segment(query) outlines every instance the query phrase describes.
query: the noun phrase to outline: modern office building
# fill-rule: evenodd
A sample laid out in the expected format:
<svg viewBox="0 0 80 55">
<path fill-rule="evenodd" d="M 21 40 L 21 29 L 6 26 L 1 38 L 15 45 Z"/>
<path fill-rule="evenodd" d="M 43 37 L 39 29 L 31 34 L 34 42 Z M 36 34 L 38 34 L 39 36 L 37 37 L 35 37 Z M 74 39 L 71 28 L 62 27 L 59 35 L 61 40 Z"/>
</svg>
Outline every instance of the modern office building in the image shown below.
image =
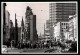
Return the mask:
<svg viewBox="0 0 80 55">
<path fill-rule="evenodd" d="M 50 22 L 50 25 L 51 23 L 50 28 L 50 35 L 51 37 L 55 35 L 53 34 L 54 30 L 53 26 L 55 23 L 56 22 L 63 22 L 65 27 L 67 24 L 64 23 L 69 21 L 69 16 L 71 15 L 75 15 L 77 11 L 76 6 L 77 8 L 77 3 L 75 2 L 71 3 L 65 2 L 67 3 L 50 3 L 49 6 L 49 16 L 50 20 L 49 18 Z M 52 30 L 53 30 L 53 31 L 52 32 Z M 62 31 L 63 31 L 63 30 L 62 29 Z"/>
<path fill-rule="evenodd" d="M 29 6 L 26 8 L 25 19 L 25 25 L 26 33 L 26 37 L 27 39 L 25 40 L 30 40 L 30 15 L 33 15 L 31 8 Z"/>
<path fill-rule="evenodd" d="M 37 37 L 36 24 L 36 15 L 30 15 L 30 41 L 37 41 Z"/>
<path fill-rule="evenodd" d="M 75 2 L 76 3 L 71 3 L 65 2 L 67 3 L 52 3 L 48 4 L 51 6 L 49 6 L 50 10 L 50 18 L 52 21 L 53 22 L 60 21 L 64 21 L 68 20 L 69 16 L 71 15 L 75 15 L 76 13 L 76 9 L 77 3 Z"/>
<path fill-rule="evenodd" d="M 3 40 L 4 43 L 3 44 L 7 45 L 9 41 L 10 37 L 10 13 L 9 12 L 5 10 L 5 17 L 4 15 L 5 19 L 3 19 L 3 23 L 6 23 L 4 24 L 3 25 L 3 30 L 4 28 L 3 33 L 3 38 L 4 42 Z M 5 20 L 5 21 L 4 22 L 4 20 Z"/>
<path fill-rule="evenodd" d="M 36 23 L 36 15 L 33 14 L 32 9 L 28 6 L 26 10 L 25 16 L 26 14 L 25 19 L 25 25 L 26 33 L 25 37 L 26 35 L 26 40 L 29 41 L 33 42 L 36 41 L 37 41 L 38 37 L 37 36 Z"/>
</svg>

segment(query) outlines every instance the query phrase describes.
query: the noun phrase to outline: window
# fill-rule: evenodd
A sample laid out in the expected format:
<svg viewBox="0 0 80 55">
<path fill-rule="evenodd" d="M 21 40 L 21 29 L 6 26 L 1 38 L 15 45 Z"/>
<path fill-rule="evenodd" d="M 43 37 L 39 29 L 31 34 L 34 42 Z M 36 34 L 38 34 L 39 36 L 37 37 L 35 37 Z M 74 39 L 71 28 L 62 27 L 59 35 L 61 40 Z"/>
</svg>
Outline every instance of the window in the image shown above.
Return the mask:
<svg viewBox="0 0 80 55">
<path fill-rule="evenodd" d="M 65 23 L 64 24 L 65 26 Z"/>
<path fill-rule="evenodd" d="M 63 23 L 62 24 L 63 26 Z"/>
</svg>

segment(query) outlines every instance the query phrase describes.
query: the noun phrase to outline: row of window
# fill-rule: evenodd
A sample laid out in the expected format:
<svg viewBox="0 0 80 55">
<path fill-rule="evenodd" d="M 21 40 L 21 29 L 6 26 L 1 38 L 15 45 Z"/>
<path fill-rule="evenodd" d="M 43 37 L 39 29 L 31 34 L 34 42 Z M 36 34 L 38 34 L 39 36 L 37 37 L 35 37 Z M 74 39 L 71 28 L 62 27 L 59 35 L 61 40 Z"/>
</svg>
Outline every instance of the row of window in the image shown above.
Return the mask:
<svg viewBox="0 0 80 55">
<path fill-rule="evenodd" d="M 60 23 L 63 25 L 68 25 L 68 23 Z"/>
</svg>

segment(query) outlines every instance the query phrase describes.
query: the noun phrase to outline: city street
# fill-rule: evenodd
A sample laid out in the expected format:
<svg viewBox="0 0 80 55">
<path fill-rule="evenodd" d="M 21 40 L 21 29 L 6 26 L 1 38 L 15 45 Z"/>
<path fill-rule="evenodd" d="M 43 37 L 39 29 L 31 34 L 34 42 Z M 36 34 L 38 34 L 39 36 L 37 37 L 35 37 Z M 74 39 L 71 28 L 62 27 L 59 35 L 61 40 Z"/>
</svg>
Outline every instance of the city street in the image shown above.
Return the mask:
<svg viewBox="0 0 80 55">
<path fill-rule="evenodd" d="M 8 49 L 8 53 L 16 53 L 14 54 L 19 53 L 36 53 L 34 52 L 39 53 L 50 53 L 51 52 L 52 53 L 59 52 L 59 51 L 58 47 L 54 47 L 56 48 L 50 48 L 52 49 L 48 48 L 40 49 L 39 48 L 31 49 L 23 48 L 23 49 L 11 48 L 13 49 L 9 48 Z"/>
<path fill-rule="evenodd" d="M 43 53 L 45 54 L 49 53 L 52 54 L 69 53 L 78 53 L 78 27 L 77 29 L 78 25 L 77 20 L 78 19 L 77 12 L 78 12 L 76 6 L 77 8 L 77 2 L 59 2 L 59 3 L 57 2 L 53 3 L 55 2 L 50 2 L 46 3 L 44 2 L 34 3 L 32 2 L 28 3 L 30 2 L 23 3 L 25 2 L 19 3 L 21 2 L 14 3 L 16 2 L 7 3 L 9 2 L 2 2 L 2 11 L 1 9 L 2 13 L 2 23 L 1 21 L 3 28 L 0 30 L 4 31 L 0 33 L 2 33 L 1 42 L 3 44 L 1 45 L 2 51 L 1 49 L 2 53 L 11 54 L 19 54 L 17 53 L 23 54 L 21 53 L 26 54 L 38 54 L 36 53 L 43 54 Z"/>
</svg>

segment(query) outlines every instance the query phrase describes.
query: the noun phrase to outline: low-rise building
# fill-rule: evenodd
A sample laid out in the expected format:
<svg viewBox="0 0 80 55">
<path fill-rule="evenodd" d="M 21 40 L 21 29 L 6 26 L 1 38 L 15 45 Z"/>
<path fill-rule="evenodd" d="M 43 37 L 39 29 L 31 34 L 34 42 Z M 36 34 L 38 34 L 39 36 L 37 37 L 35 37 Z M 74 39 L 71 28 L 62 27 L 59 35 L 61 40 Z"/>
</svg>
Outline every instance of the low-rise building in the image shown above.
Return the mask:
<svg viewBox="0 0 80 55">
<path fill-rule="evenodd" d="M 68 18 L 70 19 L 69 22 L 69 35 L 70 39 L 75 40 L 77 40 L 77 36 L 78 32 L 77 33 L 78 29 L 77 16 L 75 15 L 71 16 Z"/>
<path fill-rule="evenodd" d="M 60 39 L 61 39 L 61 33 L 60 35 L 61 30 L 60 32 L 61 28 L 60 27 L 60 22 L 56 22 L 54 26 L 53 25 L 54 29 L 54 37 L 56 40 L 56 41 Z"/>
</svg>

